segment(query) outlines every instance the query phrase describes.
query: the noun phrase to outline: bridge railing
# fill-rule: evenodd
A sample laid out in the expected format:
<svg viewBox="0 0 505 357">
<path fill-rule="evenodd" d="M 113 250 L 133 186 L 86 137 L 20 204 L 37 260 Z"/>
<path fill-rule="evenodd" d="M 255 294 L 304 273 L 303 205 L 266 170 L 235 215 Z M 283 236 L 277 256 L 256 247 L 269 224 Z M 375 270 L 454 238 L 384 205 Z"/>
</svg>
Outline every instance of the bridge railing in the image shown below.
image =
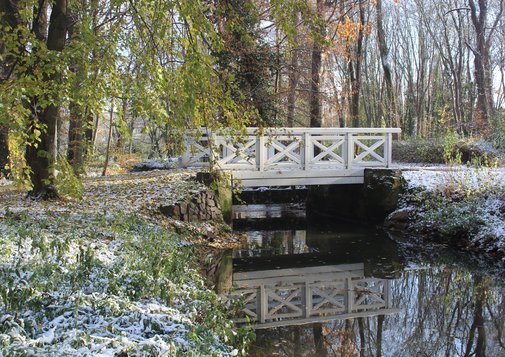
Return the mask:
<svg viewBox="0 0 505 357">
<path fill-rule="evenodd" d="M 231 299 L 240 299 L 244 304 L 240 315 L 234 320 L 238 323 L 251 322 L 258 328 L 262 328 L 327 321 L 335 319 L 343 319 L 397 313 L 398 309 L 393 307 L 391 281 L 387 279 L 365 277 L 363 263 L 328 266 L 259 271 L 257 272 L 235 273 L 233 279 L 236 288 L 226 298 Z M 242 275 L 252 276 L 248 279 L 241 279 Z"/>
<path fill-rule="evenodd" d="M 287 170 L 347 169 L 363 167 L 389 167 L 392 161 L 392 136 L 402 131 L 396 128 L 269 128 L 261 130 L 257 128 L 248 128 L 246 133 L 242 135 L 225 135 L 203 130 L 200 136 L 189 134 L 185 138 L 186 151 L 182 156 L 182 167 L 207 167 L 211 161 L 223 170 L 245 170 L 254 171 Z"/>
</svg>

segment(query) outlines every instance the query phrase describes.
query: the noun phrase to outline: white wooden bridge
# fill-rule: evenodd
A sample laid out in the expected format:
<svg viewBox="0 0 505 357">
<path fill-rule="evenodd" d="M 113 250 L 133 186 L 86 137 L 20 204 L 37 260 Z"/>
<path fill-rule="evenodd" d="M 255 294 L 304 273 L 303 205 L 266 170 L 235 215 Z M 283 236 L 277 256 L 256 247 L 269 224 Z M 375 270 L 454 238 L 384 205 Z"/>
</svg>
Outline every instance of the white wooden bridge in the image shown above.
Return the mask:
<svg viewBox="0 0 505 357">
<path fill-rule="evenodd" d="M 391 163 L 393 134 L 398 134 L 402 130 L 395 128 L 269 128 L 261 130 L 257 128 L 248 128 L 244 135 L 226 135 L 201 129 L 201 135 L 187 135 L 185 143 L 187 149 L 181 160 L 182 167 L 207 167 L 211 161 L 219 169 L 231 172 L 233 180 L 238 180 L 243 187 L 309 185 L 334 184 L 356 184 L 363 183 L 364 169 L 372 167 L 389 167 Z"/>
<path fill-rule="evenodd" d="M 242 311 L 242 316 L 235 320 L 239 323 L 251 322 L 255 328 L 264 328 L 311 323 L 397 313 L 399 309 L 392 307 L 391 288 L 391 280 L 365 277 L 363 262 L 354 264 L 346 264 L 299 268 L 269 270 L 237 273 L 233 273 L 233 284 L 235 288 L 228 298 L 241 298 L 245 305 Z"/>
</svg>

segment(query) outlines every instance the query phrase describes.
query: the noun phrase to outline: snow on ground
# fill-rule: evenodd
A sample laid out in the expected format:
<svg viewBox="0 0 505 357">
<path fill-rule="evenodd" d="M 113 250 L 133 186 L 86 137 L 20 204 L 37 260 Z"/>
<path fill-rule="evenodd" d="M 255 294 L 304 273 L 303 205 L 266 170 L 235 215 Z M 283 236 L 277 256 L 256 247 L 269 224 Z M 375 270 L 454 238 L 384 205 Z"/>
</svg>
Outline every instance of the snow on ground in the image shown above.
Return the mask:
<svg viewBox="0 0 505 357">
<path fill-rule="evenodd" d="M 423 201 L 418 211 L 417 226 L 439 226 L 439 230 L 449 232 L 464 229 L 471 231 L 470 244 L 486 252 L 499 252 L 502 256 L 505 255 L 505 168 L 474 168 L 460 167 L 430 168 L 413 167 L 402 171 L 407 187 L 410 191 L 432 192 L 433 196 L 439 198 L 432 202 Z M 440 196 L 445 199 L 440 201 Z M 423 200 L 429 200 L 428 196 Z"/>
<path fill-rule="evenodd" d="M 421 188 L 427 190 L 433 190 L 442 188 L 449 185 L 453 186 L 456 185 L 469 189 L 485 189 L 500 186 L 505 186 L 505 169 L 501 168 L 477 168 L 455 167 L 448 167 L 442 168 L 429 166 L 431 167 L 413 167 L 402 170 L 402 174 L 409 188 Z"/>
<path fill-rule="evenodd" d="M 115 356 L 124 354 L 140 356 L 202 355 L 235 356 L 239 351 L 232 347 L 230 339 L 236 332 L 232 322 L 224 315 L 224 309 L 215 294 L 207 289 L 195 268 L 194 257 L 179 244 L 181 240 L 194 242 L 194 236 L 213 228 L 207 225 L 195 226 L 181 222 L 160 225 L 161 219 L 158 209 L 160 204 L 172 204 L 206 188 L 192 179 L 193 172 L 175 170 L 168 173 L 154 172 L 86 179 L 84 196 L 81 201 L 39 201 L 28 199 L 23 192 L 10 187 L 0 187 L 0 355 L 24 355 Z"/>
<path fill-rule="evenodd" d="M 61 201 L 40 201 L 27 199 L 23 191 L 12 189 L 0 189 L 0 218 L 5 214 L 6 210 L 13 212 L 27 210 L 35 214 L 42 214 L 47 210 L 70 214 L 81 213 L 111 212 L 138 213 L 150 215 L 162 204 L 167 205 L 183 200 L 193 194 L 206 189 L 204 185 L 193 180 L 194 172 L 186 170 L 175 170 L 168 173 L 158 171 L 135 173 L 94 178 L 84 180 L 85 191 L 81 201 L 73 200 Z"/>
</svg>

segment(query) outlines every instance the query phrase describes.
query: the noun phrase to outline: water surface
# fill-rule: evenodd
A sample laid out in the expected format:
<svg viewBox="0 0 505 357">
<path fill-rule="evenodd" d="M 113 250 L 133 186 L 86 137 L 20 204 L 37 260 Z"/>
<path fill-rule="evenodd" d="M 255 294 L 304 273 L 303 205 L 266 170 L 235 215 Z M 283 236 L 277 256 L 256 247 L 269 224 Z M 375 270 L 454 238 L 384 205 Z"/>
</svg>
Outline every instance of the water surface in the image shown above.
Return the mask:
<svg viewBox="0 0 505 357">
<path fill-rule="evenodd" d="M 247 233 L 248 241 L 233 253 L 233 295 L 240 295 L 245 301 L 245 311 L 238 318 L 238 322 L 247 320 L 255 324 L 257 339 L 248 353 L 253 356 L 505 356 L 505 309 L 503 276 L 472 265 L 465 261 L 465 256 L 440 247 L 429 247 L 398 244 L 380 230 L 373 227 L 339 222 L 306 222 L 302 206 L 268 205 L 254 205 L 249 211 L 247 207 L 236 208 L 236 228 Z"/>
</svg>

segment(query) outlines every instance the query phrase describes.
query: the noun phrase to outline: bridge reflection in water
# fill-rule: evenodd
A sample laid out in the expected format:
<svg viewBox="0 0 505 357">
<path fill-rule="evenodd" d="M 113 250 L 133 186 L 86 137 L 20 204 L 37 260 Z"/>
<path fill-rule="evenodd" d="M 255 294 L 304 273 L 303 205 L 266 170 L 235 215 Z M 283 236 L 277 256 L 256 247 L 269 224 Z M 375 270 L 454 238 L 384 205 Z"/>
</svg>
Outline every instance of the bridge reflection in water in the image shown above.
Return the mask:
<svg viewBox="0 0 505 357">
<path fill-rule="evenodd" d="M 339 319 L 347 319 L 397 313 L 400 309 L 392 308 L 390 280 L 369 277 L 365 277 L 363 263 L 329 265 L 310 267 L 241 272 L 233 274 L 234 290 L 230 293 L 229 298 L 242 298 L 245 304 L 242 314 L 235 322 L 242 323 L 248 321 L 254 324 L 255 328 L 265 328 L 321 322 Z"/>
</svg>

